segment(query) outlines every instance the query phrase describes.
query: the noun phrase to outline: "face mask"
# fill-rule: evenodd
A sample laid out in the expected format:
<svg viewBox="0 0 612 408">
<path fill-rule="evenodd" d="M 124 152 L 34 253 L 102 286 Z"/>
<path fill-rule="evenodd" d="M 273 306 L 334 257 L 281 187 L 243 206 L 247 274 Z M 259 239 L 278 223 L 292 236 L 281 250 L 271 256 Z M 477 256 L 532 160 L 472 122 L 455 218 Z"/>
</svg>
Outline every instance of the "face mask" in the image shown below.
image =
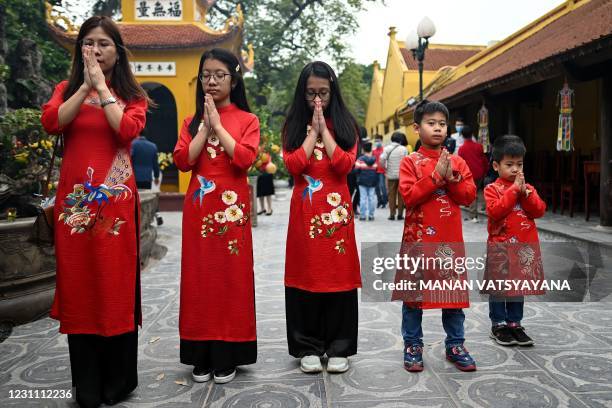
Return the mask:
<svg viewBox="0 0 612 408">
<path fill-rule="evenodd" d="M 456 131 L 457 133 L 461 133 L 462 129 L 463 129 L 463 125 L 456 125 Z"/>
<path fill-rule="evenodd" d="M 374 145 L 378 148 L 382 147 L 382 142 L 378 142 Z"/>
</svg>

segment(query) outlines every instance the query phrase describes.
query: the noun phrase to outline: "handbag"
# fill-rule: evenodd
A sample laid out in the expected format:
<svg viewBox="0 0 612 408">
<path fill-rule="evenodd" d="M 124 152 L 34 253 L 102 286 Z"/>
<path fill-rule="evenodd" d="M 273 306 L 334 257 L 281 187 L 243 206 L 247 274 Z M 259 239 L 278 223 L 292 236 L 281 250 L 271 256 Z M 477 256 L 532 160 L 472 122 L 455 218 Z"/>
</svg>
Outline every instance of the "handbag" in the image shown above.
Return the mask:
<svg viewBox="0 0 612 408">
<path fill-rule="evenodd" d="M 48 171 L 42 189 L 42 195 L 41 204 L 37 208 L 37 216 L 33 226 L 33 232 L 32 230 L 33 239 L 40 245 L 54 245 L 54 211 L 55 197 L 49 198 L 49 183 L 51 179 L 53 167 L 62 136 L 61 135 L 57 137 L 52 154 Z"/>
</svg>

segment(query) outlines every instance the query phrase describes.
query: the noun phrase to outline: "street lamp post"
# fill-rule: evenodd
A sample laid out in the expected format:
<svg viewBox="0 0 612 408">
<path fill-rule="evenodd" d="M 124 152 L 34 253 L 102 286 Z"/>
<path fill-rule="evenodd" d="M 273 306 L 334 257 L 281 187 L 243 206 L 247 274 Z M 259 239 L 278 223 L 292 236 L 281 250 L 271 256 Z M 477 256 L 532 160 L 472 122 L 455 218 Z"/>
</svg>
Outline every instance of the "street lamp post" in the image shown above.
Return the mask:
<svg viewBox="0 0 612 408">
<path fill-rule="evenodd" d="M 412 51 L 413 57 L 418 61 L 419 79 L 419 101 L 423 100 L 423 62 L 425 58 L 425 52 L 429 44 L 429 40 L 436 32 L 435 26 L 431 19 L 425 17 L 419 24 L 416 31 L 412 30 L 406 39 L 406 47 Z"/>
</svg>

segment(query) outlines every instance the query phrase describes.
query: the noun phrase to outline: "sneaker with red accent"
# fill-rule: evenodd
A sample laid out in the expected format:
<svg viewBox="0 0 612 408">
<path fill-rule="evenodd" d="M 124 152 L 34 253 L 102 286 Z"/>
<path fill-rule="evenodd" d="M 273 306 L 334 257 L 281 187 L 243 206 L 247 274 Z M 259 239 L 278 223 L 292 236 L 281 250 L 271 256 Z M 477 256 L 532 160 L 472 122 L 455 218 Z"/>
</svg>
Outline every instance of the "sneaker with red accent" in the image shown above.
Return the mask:
<svg viewBox="0 0 612 408">
<path fill-rule="evenodd" d="M 470 355 L 467 349 L 462 345 L 458 345 L 456 346 L 448 347 L 446 350 L 446 356 L 447 360 L 453 363 L 456 367 L 458 369 L 462 371 L 476 371 L 476 364 L 474 360 Z"/>
<path fill-rule="evenodd" d="M 407 371 L 412 372 L 418 372 L 423 371 L 424 368 L 422 356 L 423 351 L 422 346 L 418 345 L 410 345 L 405 347 L 404 354 L 404 367 Z"/>
</svg>

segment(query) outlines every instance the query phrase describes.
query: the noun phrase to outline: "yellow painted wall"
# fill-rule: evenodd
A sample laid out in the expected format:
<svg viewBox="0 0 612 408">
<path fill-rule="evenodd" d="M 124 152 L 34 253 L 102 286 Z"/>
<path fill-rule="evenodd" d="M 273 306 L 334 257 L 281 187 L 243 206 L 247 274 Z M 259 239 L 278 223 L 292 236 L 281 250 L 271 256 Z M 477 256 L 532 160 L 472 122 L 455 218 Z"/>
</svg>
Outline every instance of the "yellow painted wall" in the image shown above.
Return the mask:
<svg viewBox="0 0 612 408">
<path fill-rule="evenodd" d="M 140 62 L 155 61 L 176 61 L 176 76 L 172 77 L 166 76 L 137 76 L 138 83 L 153 82 L 164 85 L 173 95 L 175 99 L 177 110 L 177 134 L 179 133 L 183 121 L 187 116 L 192 115 L 195 111 L 195 85 L 197 78 L 197 73 L 200 57 L 205 49 L 191 49 L 187 50 L 164 50 L 148 51 L 138 50 L 132 51 L 132 55 L 131 60 Z M 178 191 L 185 192 L 189 183 L 190 173 L 185 173 L 179 172 L 179 182 Z M 169 191 L 177 190 L 171 186 L 165 185 L 163 191 Z"/>
<path fill-rule="evenodd" d="M 392 133 L 396 130 L 405 132 L 410 142 L 414 145 L 417 137 L 412 130 L 412 126 L 404 126 L 400 121 L 400 127 L 396 129 L 393 122 L 397 110 L 411 97 L 418 96 L 419 90 L 419 71 L 408 69 L 401 53 L 404 43 L 395 39 L 395 29 L 391 28 L 389 32 L 389 44 L 385 70 L 381 70 L 375 62 L 374 73 L 371 86 L 368 107 L 365 124 L 369 136 L 373 136 L 373 132 L 383 135 L 385 141 L 389 140 Z M 423 71 L 423 83 L 425 88 L 437 75 L 437 71 Z M 453 46 L 443 46 L 448 48 Z"/>
<path fill-rule="evenodd" d="M 197 78 L 197 72 L 200 58 L 205 49 L 201 48 L 195 49 L 189 48 L 176 50 L 132 50 L 131 61 L 147 62 L 152 61 L 176 61 L 176 76 L 136 76 L 139 83 L 152 82 L 164 85 L 174 96 L 177 109 L 177 134 L 179 133 L 184 119 L 195 113 L 195 90 Z M 123 17 L 122 24 L 194 24 L 196 15 L 196 7 L 195 0 L 183 0 L 183 13 L 181 21 L 171 20 L 136 20 L 136 2 L 132 0 L 122 0 L 122 11 Z M 189 182 L 192 173 L 184 173 L 179 171 L 179 180 L 178 191 L 186 192 Z M 231 42 L 213 44 L 216 47 L 231 49 L 237 48 Z M 176 191 L 178 187 L 170 185 L 162 185 L 162 191 Z M 208 32 L 214 32 L 201 22 L 196 22 L 195 25 Z"/>
<path fill-rule="evenodd" d="M 377 62 L 375 60 L 373 75 L 368 102 L 368 106 L 364 126 L 371 137 L 374 133 L 378 133 L 378 123 L 381 119 L 382 109 L 382 85 L 384 78 L 384 70 L 381 70 Z"/>
</svg>

